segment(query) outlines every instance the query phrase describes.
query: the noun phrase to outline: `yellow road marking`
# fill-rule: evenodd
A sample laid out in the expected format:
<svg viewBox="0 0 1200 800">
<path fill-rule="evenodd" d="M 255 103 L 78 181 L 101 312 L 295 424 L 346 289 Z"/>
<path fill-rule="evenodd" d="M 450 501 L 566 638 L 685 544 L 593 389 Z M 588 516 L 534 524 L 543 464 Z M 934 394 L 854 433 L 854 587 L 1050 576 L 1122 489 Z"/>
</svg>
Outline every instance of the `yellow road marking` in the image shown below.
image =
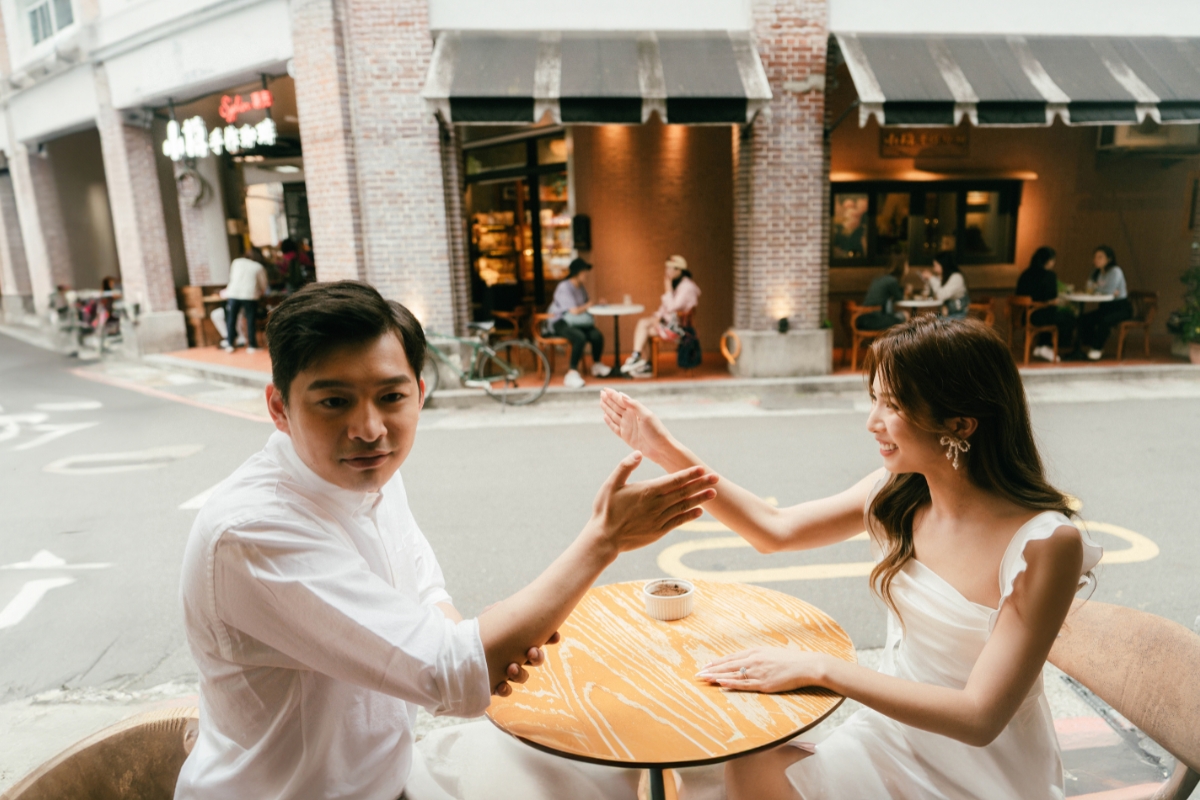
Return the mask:
<svg viewBox="0 0 1200 800">
<path fill-rule="evenodd" d="M 696 569 L 686 565 L 682 559 L 692 553 L 709 550 L 734 549 L 751 547 L 750 543 L 738 536 L 728 536 L 688 540 L 669 546 L 658 555 L 657 562 L 660 569 L 669 576 L 681 579 L 694 579 L 752 583 L 763 583 L 868 576 L 875 564 L 869 561 L 795 565 L 780 567 L 725 571 Z M 1084 521 L 1079 523 L 1090 532 L 1103 533 L 1118 537 L 1129 543 L 1129 547 L 1119 550 L 1106 550 L 1100 564 L 1105 565 L 1143 562 L 1158 557 L 1160 550 L 1151 539 L 1126 528 L 1102 522 Z M 681 530 L 704 532 L 729 531 L 725 525 L 716 521 L 701 520 L 680 525 Z M 864 530 L 847 541 L 865 541 L 869 537 Z"/>
</svg>

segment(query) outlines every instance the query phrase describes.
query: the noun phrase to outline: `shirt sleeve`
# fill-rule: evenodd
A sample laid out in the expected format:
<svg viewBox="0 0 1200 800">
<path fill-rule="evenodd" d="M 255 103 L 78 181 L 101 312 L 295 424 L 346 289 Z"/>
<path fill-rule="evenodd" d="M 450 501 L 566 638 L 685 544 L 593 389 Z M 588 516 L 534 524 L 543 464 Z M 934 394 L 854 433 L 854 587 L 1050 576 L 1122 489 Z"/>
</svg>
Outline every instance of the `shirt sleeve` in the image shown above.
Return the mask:
<svg viewBox="0 0 1200 800">
<path fill-rule="evenodd" d="M 453 623 L 433 606 L 412 602 L 371 571 L 359 556 L 327 533 L 298 521 L 263 521 L 250 522 L 225 532 L 214 545 L 212 578 L 216 613 L 222 622 L 317 672 L 426 707 L 434 713 L 477 717 L 490 703 L 490 685 L 486 659 L 476 619 Z"/>
<path fill-rule="evenodd" d="M 402 479 L 398 475 L 394 478 L 397 497 L 391 502 L 396 503 L 396 512 L 402 523 L 405 542 L 410 551 L 417 580 L 420 602 L 425 605 L 433 605 L 439 603 L 453 603 L 452 597 L 445 588 L 445 579 L 436 555 L 417 523 L 409 505 Z"/>
</svg>

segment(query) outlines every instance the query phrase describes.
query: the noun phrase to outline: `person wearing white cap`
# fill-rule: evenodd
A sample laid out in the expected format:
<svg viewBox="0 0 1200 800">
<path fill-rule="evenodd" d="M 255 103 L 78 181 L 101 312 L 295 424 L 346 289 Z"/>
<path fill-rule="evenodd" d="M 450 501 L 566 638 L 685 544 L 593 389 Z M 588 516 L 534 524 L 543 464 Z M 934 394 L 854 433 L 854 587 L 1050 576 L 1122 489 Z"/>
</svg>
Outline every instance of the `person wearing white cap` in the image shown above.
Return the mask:
<svg viewBox="0 0 1200 800">
<path fill-rule="evenodd" d="M 635 330 L 634 350 L 623 366 L 623 372 L 636 378 L 651 377 L 652 365 L 641 355 L 651 336 L 667 341 L 676 341 L 682 333 L 679 323 L 680 314 L 689 314 L 697 307 L 701 291 L 693 279 L 685 258 L 680 255 L 672 255 L 665 263 L 664 291 L 657 311 L 652 315 L 639 320 Z"/>
</svg>

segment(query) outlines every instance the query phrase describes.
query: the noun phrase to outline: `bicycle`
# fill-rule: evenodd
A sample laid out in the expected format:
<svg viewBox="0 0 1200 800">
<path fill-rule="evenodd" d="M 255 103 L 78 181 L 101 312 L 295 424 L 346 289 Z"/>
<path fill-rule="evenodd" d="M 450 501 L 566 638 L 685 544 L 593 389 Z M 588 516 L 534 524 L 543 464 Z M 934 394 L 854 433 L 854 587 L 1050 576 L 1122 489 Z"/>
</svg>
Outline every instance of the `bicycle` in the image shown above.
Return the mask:
<svg viewBox="0 0 1200 800">
<path fill-rule="evenodd" d="M 425 366 L 422 371 L 426 400 L 436 392 L 439 382 L 439 363 L 444 365 L 457 376 L 465 387 L 483 389 L 489 396 L 505 405 L 526 405 L 537 401 L 545 392 L 550 380 L 549 362 L 543 352 L 530 342 L 517 339 L 504 341 L 493 347 L 489 337 L 496 324 L 490 321 L 468 324 L 475 336 L 462 338 L 426 330 L 427 352 Z M 470 365 L 468 371 L 463 369 L 438 347 L 439 344 L 471 347 Z"/>
</svg>

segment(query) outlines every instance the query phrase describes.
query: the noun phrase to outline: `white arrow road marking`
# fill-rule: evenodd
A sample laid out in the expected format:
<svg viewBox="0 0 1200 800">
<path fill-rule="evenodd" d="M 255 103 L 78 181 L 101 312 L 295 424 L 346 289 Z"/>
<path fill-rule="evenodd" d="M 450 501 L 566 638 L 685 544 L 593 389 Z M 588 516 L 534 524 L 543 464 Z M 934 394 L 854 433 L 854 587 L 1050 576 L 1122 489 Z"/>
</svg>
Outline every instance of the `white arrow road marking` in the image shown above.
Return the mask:
<svg viewBox="0 0 1200 800">
<path fill-rule="evenodd" d="M 36 404 L 34 409 L 47 412 L 60 412 L 93 410 L 102 408 L 103 404 L 99 401 L 93 400 L 79 400 L 81 401 L 58 402 L 52 402 Z"/>
<path fill-rule="evenodd" d="M 44 435 L 12 448 L 15 451 L 31 449 L 44 444 L 71 433 L 86 429 L 99 424 L 99 422 L 83 422 L 81 423 L 53 424 L 41 424 L 32 426 L 31 430 L 43 433 Z"/>
<path fill-rule="evenodd" d="M 105 474 L 159 468 L 171 462 L 191 456 L 203 449 L 204 445 L 193 444 L 161 447 L 139 451 L 119 453 L 73 456 L 57 460 L 45 466 L 43 470 L 49 473 L 78 475 L 85 474 Z"/>
<path fill-rule="evenodd" d="M 9 564 L 0 566 L 0 569 L 11 570 L 56 569 L 71 569 L 75 570 L 86 569 L 102 569 L 110 567 L 111 563 L 93 563 L 69 564 L 63 559 L 46 550 L 40 550 L 28 561 Z"/>
<path fill-rule="evenodd" d="M 217 484 L 191 498 L 179 506 L 179 510 L 198 510 L 204 505 L 220 484 Z"/>
<path fill-rule="evenodd" d="M 30 581 L 24 584 L 16 596 L 0 612 L 0 629 L 12 627 L 20 623 L 41 600 L 47 592 L 53 589 L 69 585 L 75 582 L 75 578 L 69 577 L 59 577 Z"/>
<path fill-rule="evenodd" d="M 31 425 L 43 423 L 48 419 L 48 415 L 44 413 L 26 413 L 0 416 L 0 443 L 17 437 L 20 433 L 22 424 Z"/>
</svg>

